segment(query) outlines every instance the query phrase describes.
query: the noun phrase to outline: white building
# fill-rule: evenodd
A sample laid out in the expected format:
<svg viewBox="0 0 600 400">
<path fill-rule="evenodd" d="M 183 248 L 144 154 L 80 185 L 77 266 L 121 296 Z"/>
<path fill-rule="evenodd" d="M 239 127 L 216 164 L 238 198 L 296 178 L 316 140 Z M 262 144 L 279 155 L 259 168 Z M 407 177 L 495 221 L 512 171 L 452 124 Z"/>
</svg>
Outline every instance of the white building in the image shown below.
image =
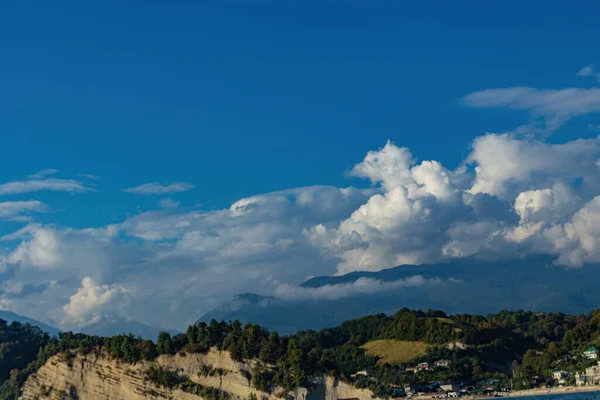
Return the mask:
<svg viewBox="0 0 600 400">
<path fill-rule="evenodd" d="M 417 369 L 420 370 L 430 370 L 429 363 L 425 362 L 417 364 Z"/>
<path fill-rule="evenodd" d="M 598 359 L 598 350 L 594 347 L 589 347 L 582 355 L 588 359 Z"/>
<path fill-rule="evenodd" d="M 357 372 L 351 375 L 352 378 L 355 378 L 362 375 L 363 376 L 368 377 L 370 375 L 370 371 L 366 369 Z"/>
<path fill-rule="evenodd" d="M 595 385 L 600 384 L 600 362 L 598 365 L 586 368 L 585 373 L 576 373 L 575 376 L 577 386 L 584 386 Z"/>
</svg>

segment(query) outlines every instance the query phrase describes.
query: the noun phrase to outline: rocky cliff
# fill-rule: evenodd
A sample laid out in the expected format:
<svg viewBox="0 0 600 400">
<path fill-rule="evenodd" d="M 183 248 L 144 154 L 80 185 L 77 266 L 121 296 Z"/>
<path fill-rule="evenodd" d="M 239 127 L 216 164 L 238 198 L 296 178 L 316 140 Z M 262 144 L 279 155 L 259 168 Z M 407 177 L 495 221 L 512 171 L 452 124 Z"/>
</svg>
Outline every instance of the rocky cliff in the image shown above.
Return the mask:
<svg viewBox="0 0 600 400">
<path fill-rule="evenodd" d="M 53 357 L 25 382 L 20 399 L 26 400 L 43 399 L 118 400 L 135 400 L 148 399 L 197 400 L 203 398 L 199 395 L 193 394 L 178 388 L 171 389 L 158 386 L 146 380 L 146 372 L 153 366 L 159 366 L 166 370 L 174 372 L 191 383 L 218 389 L 227 394 L 230 400 L 247 400 L 254 394 L 258 400 L 275 400 L 283 398 L 302 400 L 330 400 L 347 399 L 372 400 L 372 392 L 357 389 L 352 386 L 329 377 L 315 377 L 312 391 L 301 388 L 287 394 L 276 388 L 270 393 L 261 392 L 252 387 L 251 380 L 252 362 L 242 363 L 232 360 L 228 352 L 220 352 L 214 349 L 205 354 L 192 354 L 168 356 L 162 355 L 154 362 L 142 362 L 132 365 L 114 358 L 104 353 L 95 353 L 70 357 L 59 355 Z"/>
</svg>

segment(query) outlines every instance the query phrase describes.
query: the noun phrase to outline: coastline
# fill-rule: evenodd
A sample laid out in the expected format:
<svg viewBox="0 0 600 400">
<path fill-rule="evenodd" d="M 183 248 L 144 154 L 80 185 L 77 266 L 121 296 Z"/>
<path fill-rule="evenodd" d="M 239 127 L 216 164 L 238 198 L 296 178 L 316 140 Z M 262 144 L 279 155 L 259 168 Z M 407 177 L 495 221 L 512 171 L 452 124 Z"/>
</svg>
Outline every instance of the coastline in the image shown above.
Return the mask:
<svg viewBox="0 0 600 400">
<path fill-rule="evenodd" d="M 564 386 L 566 387 L 551 388 L 541 389 L 543 388 L 530 389 L 513 391 L 508 393 L 508 395 L 501 395 L 501 397 L 508 397 L 512 398 L 519 397 L 548 396 L 553 395 L 557 395 L 575 393 L 579 393 L 596 392 L 600 391 L 600 386 Z M 477 396 L 473 399 L 482 399 L 489 398 L 491 397 L 483 396 L 479 397 Z"/>
<path fill-rule="evenodd" d="M 577 393 L 600 392 L 600 386 L 566 386 L 564 387 L 544 389 L 540 388 L 532 389 L 518 390 L 506 393 L 502 392 L 497 393 L 497 396 L 475 396 L 477 395 L 469 396 L 462 396 L 467 399 L 471 399 L 475 400 L 495 398 L 514 398 L 540 396 L 546 396 Z M 418 400 L 432 399 L 433 395 L 431 396 L 415 396 L 411 399 Z"/>
</svg>

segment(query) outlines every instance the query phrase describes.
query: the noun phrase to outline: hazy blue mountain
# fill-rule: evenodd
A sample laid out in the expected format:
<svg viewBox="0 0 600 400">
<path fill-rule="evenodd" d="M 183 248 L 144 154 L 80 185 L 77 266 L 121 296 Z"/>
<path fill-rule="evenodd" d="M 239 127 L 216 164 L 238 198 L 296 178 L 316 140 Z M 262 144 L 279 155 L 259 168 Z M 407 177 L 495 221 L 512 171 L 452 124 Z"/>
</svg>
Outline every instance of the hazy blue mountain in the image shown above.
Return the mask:
<svg viewBox="0 0 600 400">
<path fill-rule="evenodd" d="M 135 321 L 120 318 L 118 319 L 105 319 L 96 323 L 87 326 L 81 329 L 81 332 L 92 335 L 103 336 L 112 336 L 122 334 L 127 334 L 131 333 L 136 336 L 140 336 L 145 339 L 156 341 L 159 332 L 165 330 L 165 329 L 158 327 L 145 325 Z M 170 330 L 166 330 L 172 334 L 178 333 L 178 332 Z"/>
<path fill-rule="evenodd" d="M 385 282 L 392 282 L 418 275 L 428 279 L 439 278 L 446 281 L 453 277 L 457 282 L 440 285 L 426 285 L 422 287 L 400 287 L 371 294 L 364 294 L 330 300 L 319 299 L 294 301 L 245 293 L 202 316 L 199 321 L 239 319 L 243 322 L 255 322 L 284 334 L 301 329 L 319 329 L 329 326 L 334 326 L 345 320 L 379 312 L 390 313 L 402 307 L 417 309 L 438 308 L 450 313 L 472 313 L 485 314 L 505 309 L 523 309 L 541 311 L 558 311 L 568 313 L 585 313 L 600 306 L 600 292 L 597 288 L 600 277 L 600 265 L 589 265 L 579 269 L 567 269 L 553 265 L 549 257 L 532 257 L 524 259 L 496 262 L 486 262 L 473 259 L 464 259 L 440 264 L 416 266 L 412 265 L 401 266 L 376 272 L 354 272 L 346 275 L 317 277 L 300 284 L 302 288 L 328 290 L 327 286 L 351 284 L 364 277 Z"/>
<path fill-rule="evenodd" d="M 132 333 L 136 336 L 141 336 L 142 338 L 156 341 L 158 333 L 164 329 L 158 327 L 145 325 L 135 321 L 123 319 L 106 319 L 80 329 L 78 332 L 100 336 L 111 336 L 124 333 L 127 334 Z M 57 335 L 61 330 L 38 321 L 15 313 L 10 311 L 4 311 L 0 310 L 0 318 L 9 322 L 16 321 L 24 324 L 28 323 L 39 327 L 46 332 L 52 335 Z M 177 331 L 167 330 L 169 333 L 174 334 L 178 333 Z"/>
<path fill-rule="evenodd" d="M 43 330 L 51 335 L 57 335 L 61 331 L 58 329 L 53 327 L 36 320 L 23 316 L 22 316 L 10 311 L 0 311 L 0 319 L 6 320 L 7 322 L 11 322 L 15 321 L 19 322 L 23 324 L 29 323 L 29 324 L 37 326 Z"/>
</svg>

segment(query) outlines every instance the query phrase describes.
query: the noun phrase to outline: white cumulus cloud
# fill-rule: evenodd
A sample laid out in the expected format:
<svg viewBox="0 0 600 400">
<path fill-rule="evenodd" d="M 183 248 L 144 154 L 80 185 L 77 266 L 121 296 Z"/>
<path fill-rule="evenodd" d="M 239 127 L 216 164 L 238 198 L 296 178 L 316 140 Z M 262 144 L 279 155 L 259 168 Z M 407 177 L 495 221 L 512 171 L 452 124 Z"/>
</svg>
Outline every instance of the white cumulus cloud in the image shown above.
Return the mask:
<svg viewBox="0 0 600 400">
<path fill-rule="evenodd" d="M 518 139 L 506 134 L 500 135 L 488 134 L 475 139 L 467 162 L 475 166 L 475 180 L 469 192 L 474 194 L 483 193 L 497 196 L 501 198 L 512 199 L 523 190 L 543 188 L 551 186 L 558 180 L 565 179 L 571 181 L 577 179 L 582 179 L 585 185 L 591 185 L 593 190 L 597 190 L 598 178 L 598 166 L 597 162 L 600 157 L 600 137 L 576 140 L 561 144 L 552 144 L 535 140 Z"/>
<path fill-rule="evenodd" d="M 14 251 L 9 254 L 7 261 L 12 264 L 18 264 L 25 268 L 29 267 L 42 270 L 55 268 L 61 260 L 60 248 L 60 240 L 55 230 L 51 228 L 47 228 L 36 224 L 31 224 L 12 234 L 0 238 L 2 241 L 21 239 L 20 243 Z"/>
<path fill-rule="evenodd" d="M 528 139 L 518 139 L 506 134 L 500 135 L 487 134 L 475 140 L 463 167 L 450 171 L 436 161 L 425 161 L 418 163 L 409 151 L 389 143 L 379 151 L 370 153 L 350 171 L 355 176 L 368 178 L 381 189 L 337 226 L 318 224 L 305 230 L 305 235 L 324 256 L 337 260 L 337 274 L 361 270 L 379 270 L 402 264 L 416 264 L 438 262 L 451 258 L 475 256 L 490 257 L 514 257 L 523 254 L 555 254 L 559 264 L 575 267 L 595 260 L 595 230 L 583 229 L 582 214 L 591 219 L 595 214 L 586 203 L 600 193 L 600 138 L 577 140 L 561 144 L 554 144 Z"/>
<path fill-rule="evenodd" d="M 120 315 L 127 300 L 127 290 L 123 287 L 119 285 L 103 285 L 97 284 L 91 277 L 85 277 L 81 282 L 81 286 L 76 293 L 71 296 L 68 303 L 63 308 L 66 315 L 66 320 L 68 324 L 73 324 L 80 327 L 97 322 L 108 316 Z"/>
</svg>

